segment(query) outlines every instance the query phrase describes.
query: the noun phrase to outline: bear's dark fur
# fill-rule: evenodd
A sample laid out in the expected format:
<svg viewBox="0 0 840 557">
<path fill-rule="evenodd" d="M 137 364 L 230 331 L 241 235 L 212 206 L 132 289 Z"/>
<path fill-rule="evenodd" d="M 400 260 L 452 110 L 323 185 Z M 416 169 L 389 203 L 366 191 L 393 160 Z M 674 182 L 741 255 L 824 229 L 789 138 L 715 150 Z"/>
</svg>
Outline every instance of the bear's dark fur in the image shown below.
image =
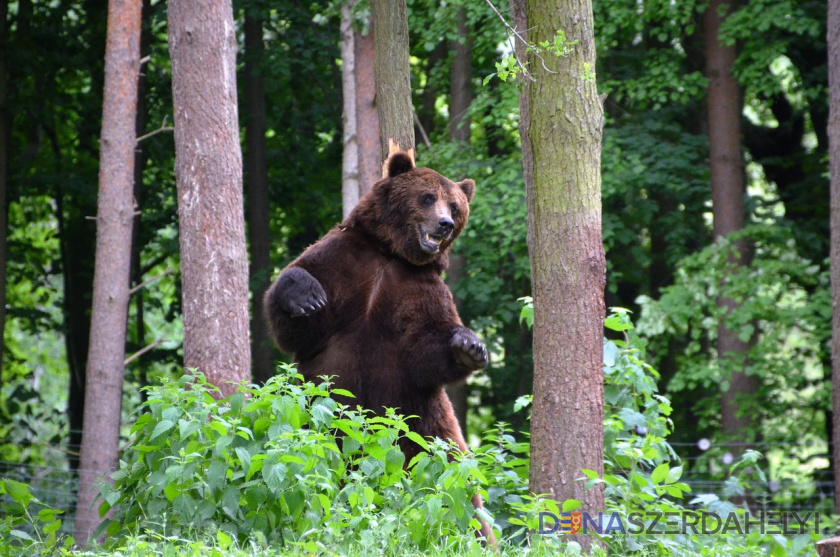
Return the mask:
<svg viewBox="0 0 840 557">
<path fill-rule="evenodd" d="M 350 390 L 357 398 L 349 402 L 381 413 L 385 407 L 398 408 L 403 414 L 417 416 L 407 423 L 418 434 L 454 440 L 463 451 L 467 448 L 449 400 L 442 387 L 460 380 L 488 365 L 487 351 L 474 332 L 463 326 L 441 274 L 447 267 L 450 246 L 466 225 L 476 184 L 470 179 L 455 183 L 428 168 L 417 168 L 406 153 L 394 153 L 387 162 L 388 176 L 377 182 L 345 220 L 290 264 L 268 291 L 264 300 L 272 334 L 280 349 L 293 354 L 299 370 L 308 381 L 323 375 L 334 376 L 334 387 Z M 408 463 L 420 448 L 406 439 L 401 446 Z"/>
</svg>

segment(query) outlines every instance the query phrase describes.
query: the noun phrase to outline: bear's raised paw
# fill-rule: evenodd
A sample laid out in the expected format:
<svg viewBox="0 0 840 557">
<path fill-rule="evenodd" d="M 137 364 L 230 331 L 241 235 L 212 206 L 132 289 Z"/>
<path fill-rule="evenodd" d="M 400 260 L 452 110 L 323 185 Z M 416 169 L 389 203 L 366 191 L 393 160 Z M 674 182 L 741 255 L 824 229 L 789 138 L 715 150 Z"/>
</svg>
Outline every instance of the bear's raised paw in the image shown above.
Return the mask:
<svg viewBox="0 0 840 557">
<path fill-rule="evenodd" d="M 278 290 L 278 301 L 283 309 L 294 317 L 309 316 L 322 310 L 327 305 L 327 296 L 322 286 L 313 276 L 303 269 L 297 267 L 293 267 L 286 270 L 280 277 L 275 286 Z"/>
<path fill-rule="evenodd" d="M 459 366 L 469 370 L 477 370 L 484 369 L 487 365 L 489 360 L 487 350 L 472 330 L 462 327 L 455 331 L 450 342 L 454 357 Z"/>
</svg>

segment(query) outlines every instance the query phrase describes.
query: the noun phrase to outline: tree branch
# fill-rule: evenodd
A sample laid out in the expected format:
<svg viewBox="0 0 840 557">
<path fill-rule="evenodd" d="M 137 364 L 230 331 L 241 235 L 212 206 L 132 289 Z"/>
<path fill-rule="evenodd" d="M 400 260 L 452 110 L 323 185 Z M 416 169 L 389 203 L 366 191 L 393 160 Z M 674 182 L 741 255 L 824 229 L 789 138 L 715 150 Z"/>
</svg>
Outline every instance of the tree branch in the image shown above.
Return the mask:
<svg viewBox="0 0 840 557">
<path fill-rule="evenodd" d="M 164 340 L 162 337 L 153 343 L 148 345 L 140 350 L 136 352 L 124 360 L 124 365 L 126 366 L 146 353 L 150 351 L 160 345 Z"/>
<path fill-rule="evenodd" d="M 416 113 L 416 111 L 412 111 L 414 121 L 420 131 L 421 137 L 424 143 L 427 148 L 431 148 L 431 144 L 428 136 L 423 126 Z"/>
<path fill-rule="evenodd" d="M 133 296 L 137 292 L 143 288 L 147 285 L 173 273 L 173 271 L 171 268 L 167 268 L 164 272 L 146 280 L 130 289 L 129 292 L 129 297 Z"/>
</svg>

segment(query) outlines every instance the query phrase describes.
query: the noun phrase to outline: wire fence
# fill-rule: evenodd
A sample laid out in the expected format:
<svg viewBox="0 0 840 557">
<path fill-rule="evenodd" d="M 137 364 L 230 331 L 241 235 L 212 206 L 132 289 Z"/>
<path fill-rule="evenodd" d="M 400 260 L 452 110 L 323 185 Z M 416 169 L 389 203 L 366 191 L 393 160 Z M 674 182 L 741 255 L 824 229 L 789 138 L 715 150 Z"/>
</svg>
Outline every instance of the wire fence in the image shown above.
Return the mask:
<svg viewBox="0 0 840 557">
<path fill-rule="evenodd" d="M 72 531 L 72 519 L 75 513 L 76 496 L 78 485 L 77 471 L 70 470 L 68 454 L 78 455 L 78 447 L 51 447 L 43 452 L 43 464 L 37 465 L 0 460 L 0 478 L 14 479 L 29 484 L 38 500 L 52 508 L 64 511 L 64 523 L 63 530 Z M 767 476 L 766 481 L 751 481 L 749 491 L 750 505 L 766 510 L 796 512 L 818 511 L 831 514 L 833 507 L 833 475 L 830 469 L 824 468 L 801 473 L 797 479 L 783 479 Z M 692 497 L 702 494 L 714 494 L 723 499 L 728 498 L 727 465 L 733 462 L 725 455 L 741 453 L 746 447 L 762 449 L 755 444 L 735 443 L 723 443 L 710 446 L 699 455 L 689 454 L 689 450 L 697 448 L 695 443 L 673 443 L 672 445 L 681 458 L 685 471 L 680 480 L 691 487 L 691 493 L 685 503 L 689 503 Z M 770 444 L 774 450 L 784 449 L 786 444 Z M 757 477 L 746 470 L 753 480 Z"/>
</svg>

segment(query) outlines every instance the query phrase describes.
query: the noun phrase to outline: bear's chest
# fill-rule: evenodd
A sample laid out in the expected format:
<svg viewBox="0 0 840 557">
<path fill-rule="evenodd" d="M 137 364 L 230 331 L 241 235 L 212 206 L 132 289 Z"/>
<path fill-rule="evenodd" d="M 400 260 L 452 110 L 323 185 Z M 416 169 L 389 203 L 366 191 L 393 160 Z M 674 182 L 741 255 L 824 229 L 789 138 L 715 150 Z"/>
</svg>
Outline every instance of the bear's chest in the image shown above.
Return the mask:
<svg viewBox="0 0 840 557">
<path fill-rule="evenodd" d="M 445 315 L 446 302 L 452 297 L 439 276 L 433 271 L 404 265 L 399 262 L 378 262 L 370 268 L 356 305 L 361 308 L 358 317 L 361 325 L 366 328 L 372 327 L 391 334 L 401 334 L 410 328 L 437 321 Z"/>
</svg>

